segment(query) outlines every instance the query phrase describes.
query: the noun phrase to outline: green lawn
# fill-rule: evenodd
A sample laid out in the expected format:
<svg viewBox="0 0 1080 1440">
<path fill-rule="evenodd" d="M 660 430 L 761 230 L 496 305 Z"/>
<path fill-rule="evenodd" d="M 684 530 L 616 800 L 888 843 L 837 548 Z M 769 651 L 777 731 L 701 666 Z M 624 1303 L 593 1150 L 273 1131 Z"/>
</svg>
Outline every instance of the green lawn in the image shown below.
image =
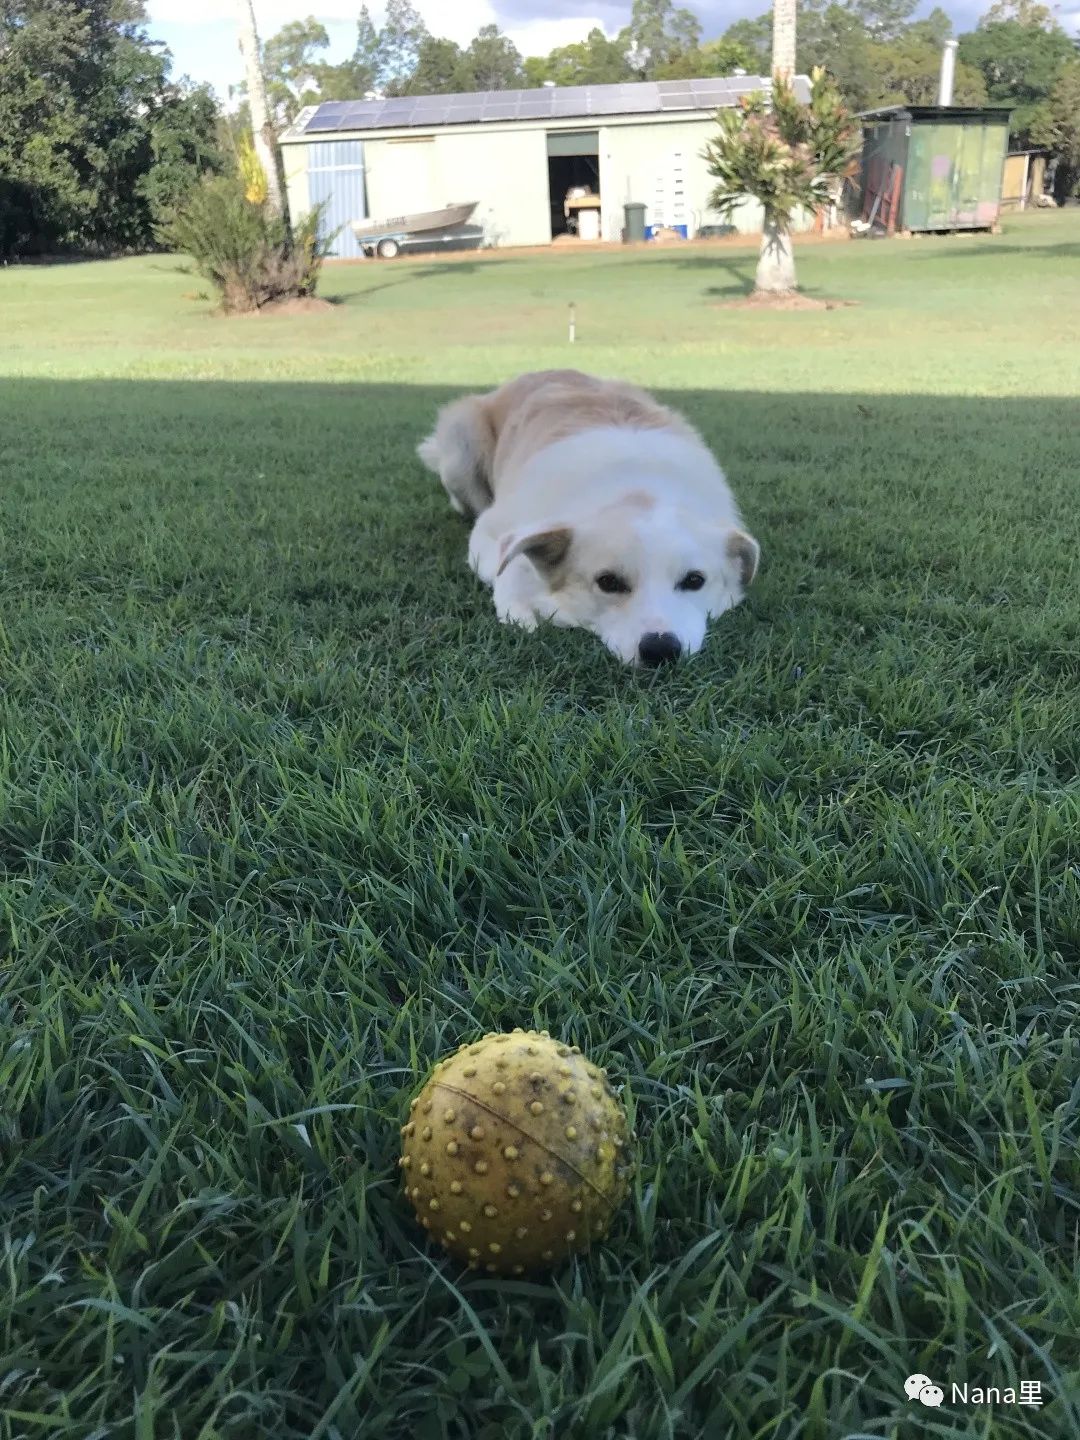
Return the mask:
<svg viewBox="0 0 1080 1440">
<path fill-rule="evenodd" d="M 221 321 L 170 258 L 0 271 L 0 1432 L 4 1440 L 526 1440 L 1077 1435 L 1080 1424 L 1080 349 L 1080 211 L 1014 221 L 1002 236 L 809 247 L 798 253 L 807 290 L 860 302 L 849 309 L 771 315 L 719 308 L 752 271 L 753 253 L 734 247 L 329 268 L 334 314 Z M 693 663 L 653 676 L 628 672 L 583 634 L 505 630 L 464 565 L 465 530 L 413 453 L 437 405 L 466 386 L 568 361 L 648 383 L 684 409 L 717 448 L 765 555 L 760 582 Z M 411 1089 L 438 1055 L 485 1029 L 546 1027 L 611 1069 L 640 1134 L 640 1174 L 607 1244 L 544 1280 L 466 1275 L 427 1249 L 399 1199 L 395 1147 Z M 951 1404 L 951 1385 L 1041 1386 L 1042 1408 Z M 947 1390 L 936 1412 L 904 1398 L 908 1373 L 926 1372 Z M 565 343 L 568 302 L 577 303 L 580 344 Z"/>
</svg>

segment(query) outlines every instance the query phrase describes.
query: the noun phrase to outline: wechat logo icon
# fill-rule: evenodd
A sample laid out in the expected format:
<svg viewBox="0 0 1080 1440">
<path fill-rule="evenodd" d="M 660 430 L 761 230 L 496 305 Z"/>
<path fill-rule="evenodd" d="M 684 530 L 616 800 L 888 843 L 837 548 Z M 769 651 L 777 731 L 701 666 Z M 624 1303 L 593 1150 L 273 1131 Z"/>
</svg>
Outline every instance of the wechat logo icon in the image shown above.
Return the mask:
<svg viewBox="0 0 1080 1440">
<path fill-rule="evenodd" d="M 936 1408 L 942 1404 L 944 1397 L 944 1392 L 939 1386 L 935 1385 L 929 1377 L 923 1374 L 916 1373 L 909 1376 L 905 1382 L 905 1392 L 909 1399 L 913 1400 L 917 1399 L 924 1405 L 931 1408 Z"/>
</svg>

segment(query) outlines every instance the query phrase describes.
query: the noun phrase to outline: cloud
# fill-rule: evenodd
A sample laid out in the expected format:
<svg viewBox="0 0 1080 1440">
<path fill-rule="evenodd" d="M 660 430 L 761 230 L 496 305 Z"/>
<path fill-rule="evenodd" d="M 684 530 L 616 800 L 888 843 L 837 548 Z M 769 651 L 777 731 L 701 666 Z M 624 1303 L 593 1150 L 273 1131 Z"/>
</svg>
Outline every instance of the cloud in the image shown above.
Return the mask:
<svg viewBox="0 0 1080 1440">
<path fill-rule="evenodd" d="M 594 26 L 613 36 L 629 19 L 631 0 L 451 0 L 413 0 L 432 32 L 466 45 L 483 24 L 497 23 L 524 55 L 543 55 L 556 47 L 583 39 Z M 235 26 L 230 14 L 222 12 L 220 0 L 148 0 L 151 35 L 166 42 L 175 57 L 177 71 L 212 83 L 223 95 L 241 78 Z M 264 39 L 288 22 L 312 13 L 326 25 L 331 43 L 326 58 L 336 62 L 352 52 L 356 20 L 362 0 L 255 0 L 256 18 Z M 689 0 L 689 6 L 702 22 L 705 37 L 717 36 L 741 16 L 758 16 L 767 10 L 771 0 Z M 943 0 L 957 34 L 971 28 L 992 0 Z M 1080 10 L 1073 8 L 1059 19 L 1069 34 L 1080 28 Z M 376 23 L 383 19 L 385 0 L 368 0 Z M 929 13 L 936 0 L 920 0 L 919 13 Z"/>
<path fill-rule="evenodd" d="M 524 55 L 544 55 L 555 47 L 581 40 L 595 26 L 614 31 L 621 19 L 622 0 L 586 0 L 588 10 L 583 18 L 579 0 L 459 0 L 413 0 L 431 31 L 466 45 L 484 24 L 498 23 Z M 241 78 L 234 20 L 222 14 L 220 0 L 148 0 L 150 34 L 166 42 L 174 56 L 177 72 L 208 81 L 223 95 Z M 256 21 L 264 40 L 289 21 L 312 14 L 327 27 L 331 43 L 325 58 L 334 62 L 351 54 L 356 22 L 362 0 L 255 0 Z M 377 25 L 384 19 L 385 0 L 368 4 Z"/>
<path fill-rule="evenodd" d="M 610 33 L 624 26 L 628 22 L 631 6 L 628 0 L 589 0 L 588 11 L 596 20 L 582 19 L 580 0 L 493 0 L 493 7 L 499 24 L 504 28 L 533 24 L 540 20 L 564 24 L 574 24 L 584 35 L 591 24 L 598 24 Z"/>
<path fill-rule="evenodd" d="M 355 24 L 363 0 L 255 0 L 256 21 L 262 36 L 268 36 L 288 22 L 312 14 L 326 25 L 344 22 Z M 413 0 L 431 31 L 466 43 L 482 25 L 496 21 L 496 7 L 488 0 L 454 0 L 453 5 L 447 5 L 445 0 Z M 152 25 L 169 27 L 205 25 L 223 20 L 220 0 L 149 0 L 147 10 Z M 368 5 L 377 24 L 381 22 L 385 9 L 385 0 L 375 0 Z M 538 5 L 534 8 L 542 14 L 545 7 Z"/>
<path fill-rule="evenodd" d="M 542 53 L 555 46 L 581 39 L 596 25 L 611 35 L 628 22 L 632 0 L 585 0 L 584 8 L 580 0 L 452 0 L 413 0 L 431 31 L 466 44 L 483 24 L 497 23 L 525 53 Z M 255 0 L 256 17 L 261 33 L 268 36 L 287 22 L 312 13 L 326 25 L 354 24 L 362 0 Z M 179 27 L 223 23 L 220 0 L 149 0 L 148 13 L 154 26 Z M 691 0 L 689 7 L 702 22 L 706 35 L 718 35 L 739 16 L 763 14 L 769 7 L 769 0 Z M 955 0 L 946 6 L 959 30 L 970 26 L 991 0 Z M 369 7 L 378 24 L 385 12 L 385 0 L 373 0 Z M 1062 18 L 1067 29 L 1072 29 L 1080 17 L 1080 12 Z M 923 0 L 919 11 L 928 12 L 934 0 Z"/>
<path fill-rule="evenodd" d="M 579 0 L 491 0 L 491 6 L 500 25 L 507 30 L 524 27 L 542 18 L 563 23 L 568 27 L 570 40 L 583 38 L 594 21 L 579 19 Z M 706 38 L 721 35 L 737 18 L 761 16 L 770 9 L 770 0 L 677 0 L 686 8 L 690 9 L 701 21 Z M 938 4 L 951 16 L 957 33 L 972 28 L 977 20 L 990 6 L 992 0 L 921 0 L 917 14 L 926 15 Z M 596 16 L 601 28 L 611 35 L 629 21 L 632 0 L 587 0 L 588 14 Z M 1074 33 L 1080 23 L 1080 11 L 1059 18 L 1067 33 Z"/>
</svg>

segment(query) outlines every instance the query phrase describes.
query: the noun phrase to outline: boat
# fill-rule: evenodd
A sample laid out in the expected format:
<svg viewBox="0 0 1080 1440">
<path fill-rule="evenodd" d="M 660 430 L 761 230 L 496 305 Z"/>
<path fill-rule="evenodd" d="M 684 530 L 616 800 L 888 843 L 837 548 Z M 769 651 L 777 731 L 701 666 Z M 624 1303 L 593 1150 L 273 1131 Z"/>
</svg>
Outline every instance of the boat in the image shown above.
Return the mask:
<svg viewBox="0 0 1080 1440">
<path fill-rule="evenodd" d="M 396 216 L 380 221 L 376 221 L 366 218 L 352 222 L 351 228 L 359 241 L 372 241 L 384 236 L 403 236 L 435 231 L 445 231 L 466 223 L 476 209 L 479 201 L 448 205 L 436 210 Z"/>
</svg>

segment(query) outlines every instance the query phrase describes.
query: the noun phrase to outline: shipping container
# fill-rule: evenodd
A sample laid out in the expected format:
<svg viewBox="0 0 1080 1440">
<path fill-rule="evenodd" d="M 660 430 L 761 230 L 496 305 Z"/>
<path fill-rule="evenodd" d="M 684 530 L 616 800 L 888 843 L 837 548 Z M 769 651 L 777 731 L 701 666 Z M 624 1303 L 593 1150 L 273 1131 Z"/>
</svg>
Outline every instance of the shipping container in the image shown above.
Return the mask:
<svg viewBox="0 0 1080 1440">
<path fill-rule="evenodd" d="M 993 108 L 894 106 L 862 114 L 864 141 L 862 160 L 862 217 L 889 233 L 902 230 L 915 232 L 992 229 L 998 221 L 1001 205 L 1003 170 L 1007 147 L 1010 111 Z"/>
</svg>

